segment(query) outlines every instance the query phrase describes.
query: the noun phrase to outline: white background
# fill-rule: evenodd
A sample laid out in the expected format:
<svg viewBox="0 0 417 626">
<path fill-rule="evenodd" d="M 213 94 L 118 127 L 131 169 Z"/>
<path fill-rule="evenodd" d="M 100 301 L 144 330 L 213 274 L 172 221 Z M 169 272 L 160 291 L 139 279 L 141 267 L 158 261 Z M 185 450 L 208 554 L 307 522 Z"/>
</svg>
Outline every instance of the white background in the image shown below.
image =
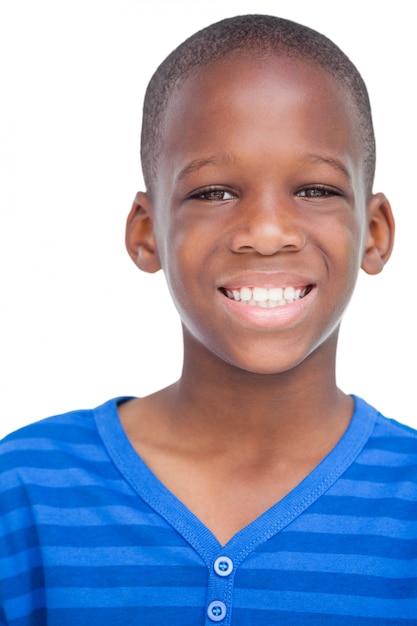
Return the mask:
<svg viewBox="0 0 417 626">
<path fill-rule="evenodd" d="M 180 326 L 161 273 L 150 276 L 138 272 L 124 250 L 124 223 L 136 190 L 143 188 L 139 160 L 140 117 L 144 89 L 155 68 L 174 47 L 199 28 L 224 17 L 246 13 L 271 13 L 307 24 L 329 36 L 352 58 L 367 82 L 373 106 L 378 149 L 378 165 L 375 191 L 384 191 L 391 200 L 397 220 L 396 252 L 381 276 L 362 277 L 343 324 L 338 361 L 338 382 L 345 391 L 360 394 L 384 413 L 416 427 L 414 355 L 417 347 L 415 299 L 416 173 L 416 35 L 411 0 L 369 0 L 338 2 L 334 0 L 214 0 L 210 2 L 111 0 L 0 0 L 0 52 L 1 74 L 0 115 L 0 435 L 53 413 L 96 405 L 114 395 L 144 395 L 176 380 L 181 370 Z"/>
</svg>

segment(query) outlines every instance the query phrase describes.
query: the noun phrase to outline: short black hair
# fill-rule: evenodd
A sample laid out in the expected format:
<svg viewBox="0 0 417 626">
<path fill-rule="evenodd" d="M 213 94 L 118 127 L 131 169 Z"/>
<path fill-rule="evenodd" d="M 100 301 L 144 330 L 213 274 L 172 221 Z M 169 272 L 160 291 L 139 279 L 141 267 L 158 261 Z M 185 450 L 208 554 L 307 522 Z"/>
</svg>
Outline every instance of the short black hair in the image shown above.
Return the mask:
<svg viewBox="0 0 417 626">
<path fill-rule="evenodd" d="M 359 127 L 364 146 L 364 161 L 366 182 L 370 191 L 373 183 L 375 168 L 375 140 L 370 103 L 367 88 L 358 70 L 342 50 L 324 35 L 308 27 L 286 19 L 268 15 L 243 15 L 219 21 L 197 32 L 182 43 L 162 62 L 150 80 L 146 91 L 143 110 L 141 146 L 141 157 L 144 179 L 147 189 L 150 189 L 155 178 L 159 156 L 163 150 L 163 119 L 169 100 L 173 93 L 192 73 L 232 54 L 254 54 L 282 56 L 315 63 L 336 78 L 350 93 L 357 110 Z"/>
</svg>

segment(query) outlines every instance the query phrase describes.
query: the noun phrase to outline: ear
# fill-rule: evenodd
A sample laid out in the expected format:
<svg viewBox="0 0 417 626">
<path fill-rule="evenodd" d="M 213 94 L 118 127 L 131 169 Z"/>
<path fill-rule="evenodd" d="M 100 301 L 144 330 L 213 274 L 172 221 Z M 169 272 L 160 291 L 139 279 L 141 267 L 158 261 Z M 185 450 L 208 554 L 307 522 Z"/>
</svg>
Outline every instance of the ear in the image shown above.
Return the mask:
<svg viewBox="0 0 417 626">
<path fill-rule="evenodd" d="M 368 274 L 377 274 L 382 271 L 385 264 L 388 260 L 392 251 L 394 240 L 395 224 L 390 204 L 383 193 L 373 194 L 368 204 L 367 218 L 368 224 L 368 232 L 364 254 L 361 267 Z"/>
<path fill-rule="evenodd" d="M 132 208 L 127 218 L 125 240 L 127 250 L 134 263 L 142 270 L 146 272 L 151 273 L 158 271 L 161 267 L 155 241 L 151 216 L 151 204 L 149 198 L 146 193 L 138 192 L 134 200 Z"/>
</svg>

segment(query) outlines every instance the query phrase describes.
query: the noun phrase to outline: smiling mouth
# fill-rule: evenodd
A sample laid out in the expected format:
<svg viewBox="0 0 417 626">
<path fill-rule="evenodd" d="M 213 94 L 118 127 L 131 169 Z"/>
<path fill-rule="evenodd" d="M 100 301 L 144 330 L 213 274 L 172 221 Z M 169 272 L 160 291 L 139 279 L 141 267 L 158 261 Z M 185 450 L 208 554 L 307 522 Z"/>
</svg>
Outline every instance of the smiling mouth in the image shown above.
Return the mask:
<svg viewBox="0 0 417 626">
<path fill-rule="evenodd" d="M 287 305 L 303 298 L 313 289 L 313 285 L 308 285 L 302 288 L 292 286 L 268 288 L 260 287 L 244 287 L 236 289 L 231 289 L 221 288 L 220 290 L 227 298 L 243 304 L 264 308 L 273 308 Z"/>
</svg>

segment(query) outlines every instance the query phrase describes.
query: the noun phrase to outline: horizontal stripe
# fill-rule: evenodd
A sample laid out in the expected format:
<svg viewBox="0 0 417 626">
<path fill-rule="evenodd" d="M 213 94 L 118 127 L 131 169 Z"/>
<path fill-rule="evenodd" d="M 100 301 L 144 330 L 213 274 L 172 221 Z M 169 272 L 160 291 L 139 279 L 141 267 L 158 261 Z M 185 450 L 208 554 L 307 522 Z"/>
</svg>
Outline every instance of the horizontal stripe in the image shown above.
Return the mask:
<svg viewBox="0 0 417 626">
<path fill-rule="evenodd" d="M 37 591 L 41 594 L 41 590 L 45 585 L 44 567 L 33 567 L 29 570 L 27 570 L 23 573 L 5 578 L 2 582 L 2 596 L 8 600 L 12 600 L 18 597 L 25 596 L 29 597 L 29 594 Z"/>
<path fill-rule="evenodd" d="M 104 564 L 108 566 L 129 566 L 160 565 L 164 566 L 170 563 L 177 565 L 193 563 L 201 564 L 201 557 L 188 547 L 156 546 L 139 546 L 130 548 L 118 547 L 101 547 L 79 548 L 52 547 L 47 550 L 48 566 L 76 566 L 80 567 L 89 566 L 94 562 L 99 568 Z M 23 572 L 29 567 L 38 567 L 42 564 L 41 557 L 41 551 L 38 547 L 23 552 L 12 557 L 3 559 L 2 564 L 1 575 L 11 576 Z"/>
<path fill-rule="evenodd" d="M 47 506 L 28 507 L 12 511 L 4 516 L 4 527 L 12 533 L 33 526 L 33 511 L 36 511 L 36 518 L 40 526 L 53 526 L 72 527 L 107 526 L 112 521 L 121 528 L 128 527 L 135 527 L 138 533 L 142 526 L 166 527 L 167 523 L 151 509 L 147 507 L 143 510 L 127 506 L 119 506 L 115 504 L 103 507 L 99 506 L 93 506 L 89 508 L 76 508 L 68 509 L 54 508 Z M 82 518 L 82 526 L 79 525 Z"/>
<path fill-rule="evenodd" d="M 140 607 L 144 608 L 155 606 L 184 607 L 204 606 L 206 599 L 206 588 L 185 587 L 177 588 L 158 586 L 160 587 L 150 587 L 86 588 L 56 588 L 48 594 L 48 608 L 70 608 L 75 606 L 79 608 L 91 608 Z M 26 613 L 22 609 L 27 603 L 29 597 L 22 596 L 7 601 L 3 604 L 13 618 L 21 617 Z"/>
<path fill-rule="evenodd" d="M 129 505 L 142 511 L 152 510 L 132 491 L 125 493 L 116 491 L 118 486 L 113 484 L 106 479 L 104 485 L 101 479 L 102 486 L 94 486 L 90 484 L 80 485 L 76 488 L 70 487 L 48 487 L 33 485 L 29 485 L 24 489 L 13 488 L 3 492 L 0 507 L 1 513 L 6 514 L 11 511 L 31 507 L 35 507 L 38 503 L 44 507 L 46 502 L 51 509 L 61 510 L 64 516 L 66 509 L 78 509 L 82 508 L 91 509 L 97 506 L 104 506 L 110 503 L 116 505 L 120 504 Z"/>
<path fill-rule="evenodd" d="M 3 603 L 4 609 L 8 617 L 8 624 L 14 620 L 27 616 L 36 611 L 45 607 L 46 603 L 46 594 L 44 588 L 37 588 L 32 593 L 22 596 L 22 595 L 17 598 L 6 598 Z M 29 619 L 26 626 L 32 626 L 31 621 Z"/>
<path fill-rule="evenodd" d="M 117 588 L 123 587 L 131 589 L 163 586 L 164 587 L 207 587 L 208 571 L 204 566 L 197 567 L 191 564 L 180 566 L 176 565 L 168 566 L 145 566 L 141 567 L 123 566 L 111 567 L 104 565 L 97 567 L 86 566 L 82 567 L 38 567 L 13 577 L 7 578 L 3 583 L 2 590 L 6 598 L 11 599 L 27 594 L 45 585 L 48 589 L 65 588 L 89 588 L 94 587 L 98 589 Z"/>
<path fill-rule="evenodd" d="M 384 537 L 388 539 L 402 539 L 406 536 L 417 537 L 417 522 L 411 522 L 383 517 L 376 519 L 369 517 L 356 517 L 353 515 L 323 515 L 311 513 L 297 519 L 291 524 L 291 532 L 300 531 L 325 535 L 328 533 L 350 535 L 368 535 L 372 532 L 372 536 Z"/>
<path fill-rule="evenodd" d="M 256 551 L 242 564 L 241 569 L 257 570 L 268 570 L 273 573 L 277 570 L 288 571 L 288 570 L 324 573 L 331 572 L 338 573 L 372 575 L 383 577 L 408 578 L 414 577 L 417 572 L 417 559 L 401 560 L 363 555 L 331 554 L 327 553 L 321 554 L 313 553 L 280 551 L 278 555 L 271 559 L 270 553 Z"/>
<path fill-rule="evenodd" d="M 343 534 L 327 533 L 325 541 L 314 533 L 296 532 L 285 530 L 280 534 L 275 536 L 257 549 L 263 552 L 276 552 L 287 551 L 326 554 L 351 554 L 369 556 L 377 556 L 392 559 L 417 559 L 417 541 L 413 539 L 387 539 L 382 537 L 364 534 L 360 536 Z"/>
<path fill-rule="evenodd" d="M 181 536 L 175 534 L 168 528 L 142 526 L 139 535 L 137 527 L 125 526 L 121 532 L 120 526 L 71 527 L 49 526 L 38 525 L 6 536 L 1 549 L 0 556 L 6 558 L 23 549 L 30 549 L 36 547 L 41 537 L 43 549 L 48 550 L 57 546 L 65 550 L 69 548 L 73 549 L 82 548 L 90 549 L 92 545 L 104 548 L 109 546 L 116 547 L 133 548 L 138 549 L 138 541 L 140 541 L 140 547 L 153 546 L 181 546 L 186 543 Z"/>
<path fill-rule="evenodd" d="M 143 608 L 131 607 L 116 608 L 108 607 L 94 607 L 95 608 L 72 609 L 74 608 L 57 609 L 39 610 L 34 613 L 29 619 L 25 617 L 11 621 L 7 626 L 65 626 L 87 626 L 107 624 L 113 626 L 171 626 L 176 623 L 182 626 L 197 626 L 205 624 L 206 614 L 206 607 L 147 607 Z M 251 626 L 257 623 L 252 622 Z"/>
<path fill-rule="evenodd" d="M 95 426 L 92 412 L 90 410 L 67 413 L 42 420 L 24 427 L 8 435 L 2 442 L 2 447 L 7 451 L 10 446 L 19 448 L 20 445 L 33 440 L 53 440 L 64 443 L 77 445 L 87 437 L 92 441 L 101 442 Z"/>
<path fill-rule="evenodd" d="M 236 588 L 278 591 L 301 591 L 307 593 L 319 593 L 324 590 L 330 595 L 351 596 L 350 595 L 392 599 L 417 598 L 417 571 L 413 578 L 392 578 L 357 574 L 353 575 L 336 573 L 294 571 L 248 570 L 240 569 L 236 575 L 235 582 Z"/>
<path fill-rule="evenodd" d="M 380 517 L 402 520 L 408 520 L 417 521 L 417 503 L 397 498 L 373 499 L 375 498 L 357 498 L 354 496 L 338 496 L 324 495 L 312 506 L 312 511 L 316 514 L 330 514 L 335 515 L 340 514 L 344 516 L 348 514 L 354 517 L 371 517 L 376 519 Z"/>
<path fill-rule="evenodd" d="M 6 441 L 2 443 L 2 456 L 5 461 L 5 465 L 8 465 L 7 461 L 27 457 L 28 453 L 32 454 L 42 452 L 46 458 L 53 458 L 53 455 L 65 453 L 78 458 L 88 460 L 96 460 L 100 462 L 107 459 L 107 455 L 104 449 L 100 445 L 100 440 L 94 435 L 92 442 L 84 443 L 70 442 L 62 438 L 58 439 L 40 438 L 26 438 L 14 441 Z M 77 431 L 78 439 L 82 442 L 84 433 Z"/>
<path fill-rule="evenodd" d="M 75 475 L 82 478 L 83 474 L 89 473 L 93 476 L 99 476 L 105 478 L 113 478 L 118 475 L 114 467 L 105 458 L 101 461 L 94 460 L 80 459 L 75 453 L 61 452 L 45 453 L 41 451 L 30 451 L 30 456 L 22 452 L 17 455 L 11 452 L 4 455 L 2 461 L 9 467 L 19 467 L 19 475 L 31 477 L 31 483 L 43 483 L 47 485 L 47 478 L 51 479 L 51 469 L 54 473 L 74 471 Z"/>
<path fill-rule="evenodd" d="M 110 494 L 112 492 L 118 492 L 136 498 L 137 494 L 132 489 L 116 471 L 113 475 L 107 476 L 104 488 L 103 486 L 103 477 L 98 474 L 87 474 L 84 469 L 80 473 L 78 470 L 74 472 L 70 469 L 54 472 L 54 476 L 53 487 L 51 484 L 50 469 L 41 468 L 24 472 L 22 471 L 10 470 L 0 477 L 0 483 L 4 483 L 3 493 L 7 494 L 9 500 L 13 496 L 13 490 L 17 490 L 18 495 L 24 483 L 26 491 L 31 493 L 31 498 L 35 498 L 35 501 L 44 502 L 48 497 L 49 493 L 54 497 L 54 492 L 48 492 L 49 489 L 68 489 L 97 488 L 97 494 L 102 489 Z M 6 504 L 3 501 L 1 509 Z M 59 496 L 59 490 L 55 493 Z"/>
<path fill-rule="evenodd" d="M 415 435 L 415 430 L 405 425 L 398 422 L 391 422 L 387 419 L 383 419 L 382 423 L 376 422 L 375 432 L 372 438 L 366 443 L 366 450 L 373 450 L 395 452 L 408 455 L 417 454 L 417 445 Z M 385 434 L 382 436 L 379 434 L 382 430 Z"/>
<path fill-rule="evenodd" d="M 305 626 L 309 625 L 320 626 L 417 626 L 417 621 L 415 618 L 400 618 L 374 617 L 370 616 L 364 617 L 341 614 L 335 614 L 311 613 L 307 614 L 297 612 L 297 606 L 293 606 L 290 611 L 274 611 L 266 610 L 262 607 L 259 609 L 245 609 L 234 608 L 232 616 L 235 624 L 239 626 Z"/>
<path fill-rule="evenodd" d="M 387 616 L 398 618 L 417 618 L 417 599 L 404 599 L 400 602 L 396 599 L 386 599 L 370 597 L 359 597 L 353 594 L 340 596 L 324 593 L 319 593 L 276 591 L 269 590 L 268 593 L 261 590 L 257 591 L 250 589 L 240 590 L 236 588 L 234 596 L 234 606 L 238 608 L 258 609 L 259 623 L 262 624 L 262 609 L 280 611 L 291 611 L 309 614 L 313 613 L 364 617 L 369 616 L 383 618 Z"/>
<path fill-rule="evenodd" d="M 372 466 L 379 467 L 382 456 L 384 458 L 384 467 L 389 467 L 412 468 L 416 466 L 417 462 L 417 449 L 413 441 L 414 449 L 412 454 L 402 451 L 398 451 L 384 450 L 383 453 L 377 449 L 373 449 L 365 448 L 361 456 L 360 463 L 361 466 Z"/>
<path fill-rule="evenodd" d="M 370 465 L 362 464 L 357 461 L 357 462 L 347 469 L 343 477 L 352 480 L 360 480 L 364 478 L 369 482 L 385 483 L 388 484 L 415 481 L 417 478 L 417 462 L 403 467 L 390 467 L 383 465 Z"/>
<path fill-rule="evenodd" d="M 411 481 L 411 477 L 408 477 L 408 480 L 400 483 L 389 483 L 391 484 L 370 482 L 366 478 L 366 471 L 361 480 L 350 480 L 343 477 L 329 490 L 328 494 L 338 496 L 348 496 L 354 493 L 356 498 L 366 498 L 371 497 L 374 499 L 395 497 L 406 500 L 417 502 L 417 485 Z"/>
</svg>

